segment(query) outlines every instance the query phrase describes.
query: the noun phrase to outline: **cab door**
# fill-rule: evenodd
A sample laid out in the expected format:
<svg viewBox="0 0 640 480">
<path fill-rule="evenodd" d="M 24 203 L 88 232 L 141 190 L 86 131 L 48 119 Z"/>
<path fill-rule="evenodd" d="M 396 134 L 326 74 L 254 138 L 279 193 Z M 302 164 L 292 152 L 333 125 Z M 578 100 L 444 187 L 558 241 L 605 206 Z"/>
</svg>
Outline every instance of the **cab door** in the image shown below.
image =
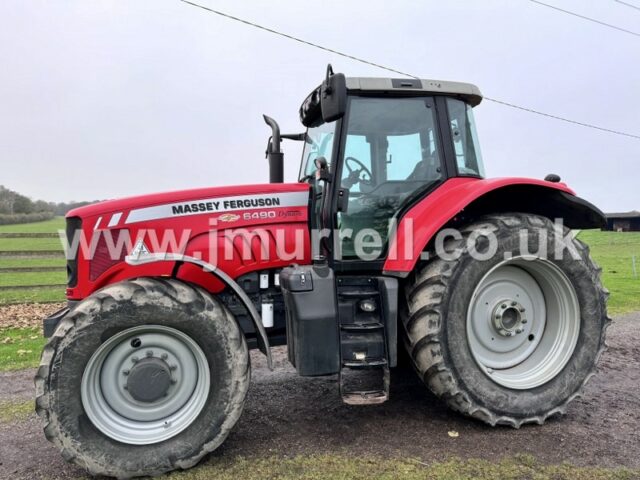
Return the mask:
<svg viewBox="0 0 640 480">
<path fill-rule="evenodd" d="M 335 206 L 335 222 L 340 239 L 335 256 L 344 268 L 352 267 L 369 269 L 375 262 L 384 260 L 389 238 L 393 231 L 398 216 L 407 205 L 441 183 L 445 177 L 441 138 L 439 132 L 435 100 L 431 97 L 405 97 L 401 98 L 351 97 L 343 127 L 344 135 L 342 146 L 339 156 L 336 186 L 349 201 L 341 207 Z"/>
</svg>

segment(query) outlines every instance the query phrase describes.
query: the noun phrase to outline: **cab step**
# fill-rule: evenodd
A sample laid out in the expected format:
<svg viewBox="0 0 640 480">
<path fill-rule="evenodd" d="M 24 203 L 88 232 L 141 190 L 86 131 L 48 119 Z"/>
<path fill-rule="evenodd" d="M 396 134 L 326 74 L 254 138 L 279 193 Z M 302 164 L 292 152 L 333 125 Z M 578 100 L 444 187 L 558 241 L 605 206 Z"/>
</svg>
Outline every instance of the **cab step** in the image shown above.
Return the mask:
<svg viewBox="0 0 640 480">
<path fill-rule="evenodd" d="M 355 367 L 345 366 L 340 373 L 340 391 L 343 402 L 350 405 L 372 405 L 385 403 L 389 398 L 390 373 L 387 364 L 377 365 L 372 361 L 369 366 L 361 365 Z"/>
<path fill-rule="evenodd" d="M 390 366 L 387 336 L 387 324 L 391 321 L 395 322 L 395 318 L 389 320 L 385 305 L 385 300 L 381 292 L 383 285 L 376 279 L 369 277 L 343 277 L 338 279 L 337 293 L 339 320 L 341 369 L 340 374 L 340 391 L 344 403 L 355 405 L 371 405 L 383 403 L 389 399 Z"/>
</svg>

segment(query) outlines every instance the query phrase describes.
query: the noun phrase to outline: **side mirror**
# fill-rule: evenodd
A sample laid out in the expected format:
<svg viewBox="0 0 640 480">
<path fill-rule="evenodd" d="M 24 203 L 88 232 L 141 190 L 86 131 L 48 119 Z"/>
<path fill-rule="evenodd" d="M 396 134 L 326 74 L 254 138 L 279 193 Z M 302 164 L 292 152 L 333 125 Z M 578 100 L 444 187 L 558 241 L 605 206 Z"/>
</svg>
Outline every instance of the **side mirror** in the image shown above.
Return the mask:
<svg viewBox="0 0 640 480">
<path fill-rule="evenodd" d="M 330 122 L 338 119 L 342 117 L 346 110 L 347 91 L 346 84 L 346 79 L 343 73 L 334 74 L 331 64 L 328 64 L 326 78 L 322 84 L 320 98 L 322 118 L 324 122 Z"/>
<path fill-rule="evenodd" d="M 326 158 L 321 156 L 322 157 L 317 157 L 314 161 L 316 168 L 315 176 L 317 181 L 321 180 L 326 182 L 330 181 L 330 175 Z"/>
</svg>

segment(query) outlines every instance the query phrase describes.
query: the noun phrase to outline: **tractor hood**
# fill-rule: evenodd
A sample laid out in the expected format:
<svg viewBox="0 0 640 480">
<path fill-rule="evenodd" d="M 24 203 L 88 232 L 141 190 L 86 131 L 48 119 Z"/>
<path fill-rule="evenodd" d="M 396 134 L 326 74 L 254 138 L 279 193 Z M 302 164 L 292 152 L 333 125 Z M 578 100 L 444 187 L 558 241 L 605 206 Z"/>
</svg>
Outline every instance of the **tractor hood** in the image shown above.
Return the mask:
<svg viewBox="0 0 640 480">
<path fill-rule="evenodd" d="M 94 228 L 107 228 L 127 226 L 151 221 L 205 214 L 211 215 L 275 207 L 307 206 L 309 196 L 309 185 L 304 183 L 270 184 L 248 185 L 202 188 L 151 194 L 106 201 L 74 209 L 67 213 L 66 217 L 78 217 L 84 220 L 94 218 L 96 222 Z"/>
</svg>

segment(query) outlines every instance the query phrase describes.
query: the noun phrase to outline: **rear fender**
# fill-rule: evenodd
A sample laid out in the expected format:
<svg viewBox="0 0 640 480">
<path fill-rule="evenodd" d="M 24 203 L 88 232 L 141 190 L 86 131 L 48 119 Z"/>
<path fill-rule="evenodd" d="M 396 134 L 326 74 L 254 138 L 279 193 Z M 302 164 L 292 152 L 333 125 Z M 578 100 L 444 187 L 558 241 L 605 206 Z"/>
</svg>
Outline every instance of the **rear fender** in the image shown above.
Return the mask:
<svg viewBox="0 0 640 480">
<path fill-rule="evenodd" d="M 571 228 L 600 228 L 606 225 L 606 218 L 600 210 L 588 202 L 576 196 L 574 192 L 564 184 L 524 178 L 499 178 L 495 179 L 453 178 L 444 183 L 429 195 L 409 209 L 400 220 L 395 234 L 390 243 L 389 254 L 383 268 L 386 274 L 404 277 L 412 271 L 424 251 L 442 228 L 455 222 L 467 223 L 485 214 L 505 212 L 523 212 L 544 216 L 553 220 L 562 219 L 565 225 Z"/>
</svg>

